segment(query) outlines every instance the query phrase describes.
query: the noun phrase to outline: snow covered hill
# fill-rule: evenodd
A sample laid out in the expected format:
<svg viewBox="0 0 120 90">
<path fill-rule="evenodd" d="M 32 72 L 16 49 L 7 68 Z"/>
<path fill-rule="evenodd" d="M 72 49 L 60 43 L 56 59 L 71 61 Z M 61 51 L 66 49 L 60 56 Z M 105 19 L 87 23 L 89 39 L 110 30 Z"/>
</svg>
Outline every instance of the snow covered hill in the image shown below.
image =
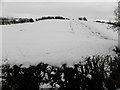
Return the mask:
<svg viewBox="0 0 120 90">
<path fill-rule="evenodd" d="M 98 23 L 90 21 L 83 21 L 73 19 L 69 20 L 48 20 L 40 21 L 32 23 L 19 24 L 11 25 L 7 25 L 2 27 L 3 44 L 3 48 L 2 55 L 3 53 L 3 58 L 8 58 L 8 59 L 11 63 L 15 63 L 34 64 L 43 61 L 52 64 L 57 64 L 66 63 L 71 64 L 79 61 L 81 56 L 95 55 L 100 54 L 112 54 L 111 50 L 118 42 L 118 37 L 117 33 L 112 30 L 108 29 L 107 30 L 108 26 L 107 24 Z"/>
</svg>

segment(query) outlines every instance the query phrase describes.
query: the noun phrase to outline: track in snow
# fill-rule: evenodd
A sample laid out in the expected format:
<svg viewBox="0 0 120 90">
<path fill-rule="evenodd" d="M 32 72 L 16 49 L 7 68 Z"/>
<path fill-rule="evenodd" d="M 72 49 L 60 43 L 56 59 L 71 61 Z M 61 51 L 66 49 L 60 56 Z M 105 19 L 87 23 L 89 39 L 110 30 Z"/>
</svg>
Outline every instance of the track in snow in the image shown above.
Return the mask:
<svg viewBox="0 0 120 90">
<path fill-rule="evenodd" d="M 3 58 L 8 58 L 10 62 L 15 63 L 33 64 L 36 63 L 41 62 L 41 61 L 49 63 L 56 64 L 66 63 L 71 64 L 79 61 L 81 56 L 93 55 L 100 54 L 111 54 L 110 49 L 116 45 L 117 45 L 117 33 L 107 29 L 107 25 L 103 24 L 99 24 L 94 22 L 89 21 L 85 22 L 85 21 L 72 20 L 68 21 L 56 20 L 45 20 L 47 21 L 42 21 L 31 23 L 12 25 L 3 26 L 2 33 L 3 31 Z"/>
</svg>

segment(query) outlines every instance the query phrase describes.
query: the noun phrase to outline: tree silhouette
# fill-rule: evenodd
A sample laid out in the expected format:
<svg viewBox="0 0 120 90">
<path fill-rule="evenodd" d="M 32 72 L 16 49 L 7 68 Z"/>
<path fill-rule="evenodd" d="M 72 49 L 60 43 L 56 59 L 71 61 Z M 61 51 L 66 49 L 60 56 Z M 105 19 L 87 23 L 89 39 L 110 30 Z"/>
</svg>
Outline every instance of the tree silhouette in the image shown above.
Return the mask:
<svg viewBox="0 0 120 90">
<path fill-rule="evenodd" d="M 41 85 L 48 84 L 52 87 L 49 87 L 53 90 L 57 87 L 55 86 L 58 85 L 59 86 L 58 90 L 99 90 L 107 90 L 104 88 L 107 88 L 109 90 L 114 90 L 118 88 L 120 88 L 120 57 L 118 56 L 113 57 L 113 56 L 108 55 L 106 56 L 98 56 L 86 57 L 85 56 L 84 61 L 80 61 L 80 62 L 71 67 L 66 64 L 64 64 L 60 67 L 54 66 L 48 64 L 42 63 L 42 62 L 36 65 L 30 65 L 29 67 L 25 67 L 21 64 L 22 65 L 17 65 L 3 64 L 2 67 L 2 90 L 39 90 L 40 88 L 42 89 Z"/>
</svg>

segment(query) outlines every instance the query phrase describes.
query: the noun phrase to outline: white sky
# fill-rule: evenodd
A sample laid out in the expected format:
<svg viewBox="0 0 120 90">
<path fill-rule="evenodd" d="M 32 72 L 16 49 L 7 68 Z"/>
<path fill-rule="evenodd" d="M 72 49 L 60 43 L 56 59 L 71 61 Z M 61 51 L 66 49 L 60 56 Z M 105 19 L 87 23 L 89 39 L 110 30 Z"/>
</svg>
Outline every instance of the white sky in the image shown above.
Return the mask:
<svg viewBox="0 0 120 90">
<path fill-rule="evenodd" d="M 7 2 L 115 2 L 120 0 L 2 0 L 0 1 Z"/>
<path fill-rule="evenodd" d="M 4 16 L 23 17 L 38 17 L 46 15 L 60 15 L 68 17 L 74 17 L 85 16 L 90 19 L 112 19 L 116 18 L 114 16 L 114 11 L 117 6 L 117 2 L 6 2 L 2 3 L 2 15 Z"/>
</svg>

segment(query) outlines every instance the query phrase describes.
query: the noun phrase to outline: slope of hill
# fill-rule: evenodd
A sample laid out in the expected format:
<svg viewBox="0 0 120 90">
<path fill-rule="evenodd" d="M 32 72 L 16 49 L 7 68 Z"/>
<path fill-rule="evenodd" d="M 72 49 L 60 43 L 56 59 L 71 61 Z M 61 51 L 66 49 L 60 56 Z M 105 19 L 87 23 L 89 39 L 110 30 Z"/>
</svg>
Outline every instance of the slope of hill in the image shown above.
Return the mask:
<svg viewBox="0 0 120 90">
<path fill-rule="evenodd" d="M 117 32 L 112 31 L 114 30 L 107 29 L 108 25 L 106 24 L 99 23 L 88 21 L 82 21 L 71 19 L 73 20 L 47 20 L 30 23 L 11 25 L 4 26 L 2 27 L 3 45 L 3 50 L 2 55 L 3 53 L 3 58 L 8 58 L 9 61 L 13 63 L 36 64 L 35 63 L 41 62 L 41 61 L 53 64 L 60 64 L 66 62 L 69 64 L 75 63 L 75 62 L 79 61 L 81 56 L 95 55 L 98 54 L 112 54 L 112 49 L 117 43 L 118 38 Z"/>
</svg>

